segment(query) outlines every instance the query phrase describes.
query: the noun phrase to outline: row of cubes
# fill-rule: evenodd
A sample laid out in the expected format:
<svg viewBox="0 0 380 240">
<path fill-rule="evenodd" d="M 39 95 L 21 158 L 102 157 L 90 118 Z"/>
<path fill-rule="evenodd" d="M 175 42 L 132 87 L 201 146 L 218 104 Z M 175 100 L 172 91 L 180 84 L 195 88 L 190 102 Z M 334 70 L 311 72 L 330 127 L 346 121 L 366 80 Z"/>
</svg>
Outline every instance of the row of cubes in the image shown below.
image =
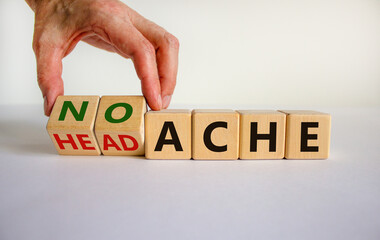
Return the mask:
<svg viewBox="0 0 380 240">
<path fill-rule="evenodd" d="M 329 156 L 331 115 L 315 111 L 295 110 L 274 111 L 270 110 L 192 110 L 175 110 L 147 111 L 146 103 L 143 96 L 67 96 L 59 96 L 56 101 L 47 125 L 48 132 L 59 154 L 66 155 L 145 155 L 149 159 L 213 159 L 217 160 L 240 159 L 325 159 Z"/>
</svg>

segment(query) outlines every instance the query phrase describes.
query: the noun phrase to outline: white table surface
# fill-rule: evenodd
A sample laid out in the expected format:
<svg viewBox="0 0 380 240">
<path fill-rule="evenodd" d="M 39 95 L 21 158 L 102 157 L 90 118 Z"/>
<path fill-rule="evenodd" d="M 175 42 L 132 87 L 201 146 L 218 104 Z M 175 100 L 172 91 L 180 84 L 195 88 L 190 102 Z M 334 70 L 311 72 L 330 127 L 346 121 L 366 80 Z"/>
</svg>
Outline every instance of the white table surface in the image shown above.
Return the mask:
<svg viewBox="0 0 380 240">
<path fill-rule="evenodd" d="M 330 158 L 326 160 L 283 160 L 227 161 L 161 160 L 147 160 L 141 157 L 71 157 L 58 155 L 45 129 L 47 118 L 43 116 L 40 106 L 8 107 L 4 106 L 0 108 L 0 240 L 37 239 L 71 240 L 78 239 L 232 239 L 380 239 L 380 109 L 329 109 L 332 116 L 332 137 Z"/>
</svg>

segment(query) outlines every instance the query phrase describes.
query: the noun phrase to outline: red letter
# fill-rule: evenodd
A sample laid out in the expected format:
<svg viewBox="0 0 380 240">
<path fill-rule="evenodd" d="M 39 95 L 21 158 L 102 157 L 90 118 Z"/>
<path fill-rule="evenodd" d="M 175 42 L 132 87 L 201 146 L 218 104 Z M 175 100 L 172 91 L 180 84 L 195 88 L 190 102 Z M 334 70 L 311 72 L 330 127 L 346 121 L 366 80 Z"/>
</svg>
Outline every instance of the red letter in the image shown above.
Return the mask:
<svg viewBox="0 0 380 240">
<path fill-rule="evenodd" d="M 65 148 L 63 144 L 64 143 L 70 143 L 72 145 L 73 149 L 77 150 L 78 148 L 72 136 L 70 135 L 72 134 L 66 134 L 68 138 L 68 140 L 61 140 L 58 135 L 59 134 L 53 134 L 54 137 L 60 149 L 65 149 Z"/>
<path fill-rule="evenodd" d="M 124 150 L 127 151 L 132 151 L 137 150 L 138 146 L 138 142 L 137 141 L 134 137 L 127 135 L 119 135 L 119 138 L 123 147 Z M 130 139 L 133 143 L 133 146 L 129 148 L 127 146 L 125 141 L 123 140 L 126 138 Z"/>
<path fill-rule="evenodd" d="M 121 149 L 116 143 L 110 136 L 111 135 L 104 134 L 104 150 L 108 150 L 109 147 L 115 147 L 116 149 L 116 150 L 120 151 Z M 111 143 L 106 142 L 108 141 Z"/>
<path fill-rule="evenodd" d="M 78 134 L 76 135 L 78 139 L 78 140 L 80 143 L 84 151 L 85 150 L 95 150 L 95 147 L 89 147 L 85 145 L 91 143 L 91 141 L 86 141 L 82 139 L 84 138 L 88 138 L 90 137 L 86 134 Z"/>
</svg>

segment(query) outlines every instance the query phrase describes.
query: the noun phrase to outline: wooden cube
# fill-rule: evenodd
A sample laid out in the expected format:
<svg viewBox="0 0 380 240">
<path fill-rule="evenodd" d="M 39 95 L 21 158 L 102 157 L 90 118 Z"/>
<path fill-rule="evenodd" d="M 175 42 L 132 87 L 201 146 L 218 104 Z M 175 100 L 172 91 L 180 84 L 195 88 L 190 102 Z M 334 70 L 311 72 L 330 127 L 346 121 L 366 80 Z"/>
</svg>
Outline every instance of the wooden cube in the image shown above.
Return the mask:
<svg viewBox="0 0 380 240">
<path fill-rule="evenodd" d="M 101 150 L 104 155 L 144 155 L 144 115 L 146 111 L 146 104 L 144 96 L 103 96 L 100 101 L 98 112 L 95 125 L 95 133 Z"/>
<path fill-rule="evenodd" d="M 94 130 L 94 125 L 99 102 L 99 96 L 59 96 L 56 100 L 46 127 L 49 134 L 59 154 L 64 155 L 100 155 L 100 150 L 95 137 Z"/>
<path fill-rule="evenodd" d="M 280 112 L 271 110 L 239 110 L 240 118 L 240 153 L 239 155 L 240 159 L 280 159 L 284 158 L 285 138 L 285 129 L 286 115 Z"/>
<path fill-rule="evenodd" d="M 162 110 L 160 111 L 150 111 L 145 114 L 145 157 L 149 159 L 191 159 L 191 110 Z"/>
<path fill-rule="evenodd" d="M 230 160 L 237 159 L 239 154 L 239 115 L 236 111 L 230 110 L 193 110 L 192 119 L 192 155 L 193 159 L 216 160 Z"/>
<path fill-rule="evenodd" d="M 326 159 L 329 155 L 330 139 L 331 117 L 329 114 L 314 111 L 300 110 L 281 110 L 288 115 L 287 116 L 285 158 L 290 159 Z"/>
</svg>

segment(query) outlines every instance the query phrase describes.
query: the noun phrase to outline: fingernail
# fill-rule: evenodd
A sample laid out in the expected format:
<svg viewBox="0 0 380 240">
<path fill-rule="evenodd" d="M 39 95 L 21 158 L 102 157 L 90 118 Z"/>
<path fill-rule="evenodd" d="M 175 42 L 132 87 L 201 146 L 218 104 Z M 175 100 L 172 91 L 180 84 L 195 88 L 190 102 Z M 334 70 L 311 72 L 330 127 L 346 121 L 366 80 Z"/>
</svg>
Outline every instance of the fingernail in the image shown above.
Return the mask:
<svg viewBox="0 0 380 240">
<path fill-rule="evenodd" d="M 162 108 L 162 101 L 161 94 L 159 94 L 157 98 L 157 102 L 158 106 L 159 109 L 157 110 L 161 110 Z"/>
<path fill-rule="evenodd" d="M 162 100 L 163 104 L 163 108 L 165 109 L 169 106 L 171 99 L 172 95 L 166 95 L 168 96 L 164 96 Z"/>
<path fill-rule="evenodd" d="M 48 103 L 47 98 L 45 95 L 43 99 L 44 99 L 44 113 L 47 117 L 48 116 L 47 111 L 48 113 Z"/>
</svg>

